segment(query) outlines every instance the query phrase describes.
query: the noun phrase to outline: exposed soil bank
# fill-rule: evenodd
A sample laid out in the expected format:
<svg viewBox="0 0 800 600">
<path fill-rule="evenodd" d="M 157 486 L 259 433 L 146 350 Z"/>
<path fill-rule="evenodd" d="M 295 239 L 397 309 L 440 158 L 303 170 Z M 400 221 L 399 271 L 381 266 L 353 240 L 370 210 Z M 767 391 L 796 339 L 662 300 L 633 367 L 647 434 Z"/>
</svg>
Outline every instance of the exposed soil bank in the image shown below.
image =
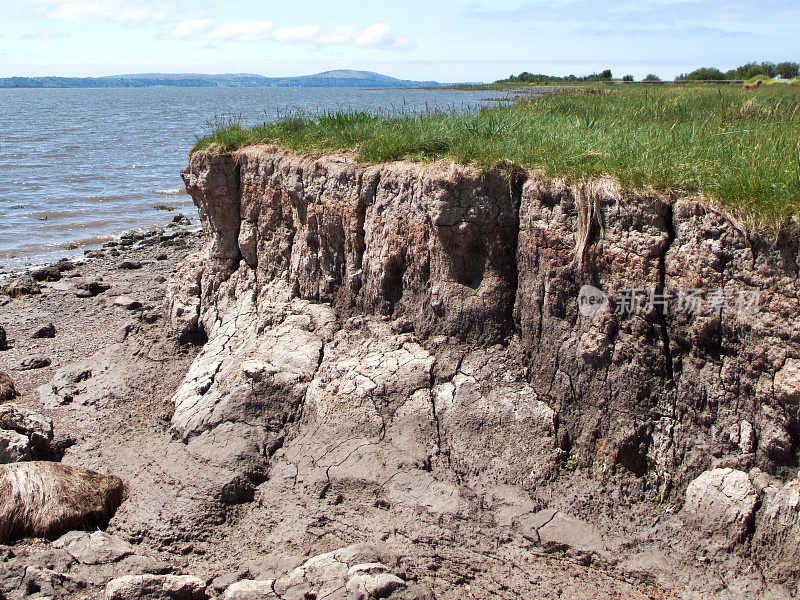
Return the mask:
<svg viewBox="0 0 800 600">
<path fill-rule="evenodd" d="M 24 540 L 8 547 L 0 566 L 0 591 L 13 600 L 45 592 L 10 594 L 26 576 L 53 597 L 101 597 L 110 578 L 144 572 L 198 575 L 185 583 L 213 595 L 256 587 L 263 598 L 343 597 L 440 598 L 670 598 L 791 597 L 797 592 L 800 483 L 796 479 L 800 385 L 800 316 L 797 232 L 782 231 L 776 239 L 746 232 L 724 214 L 690 200 L 629 193 L 604 180 L 573 186 L 529 173 L 481 172 L 451 163 L 362 165 L 345 156 L 301 157 L 270 147 L 252 147 L 231 155 L 195 156 L 183 175 L 203 221 L 206 237 L 97 259 L 80 268 L 83 279 L 112 285 L 94 298 L 79 298 L 66 277 L 41 294 L 8 301 L 0 310 L 13 350 L 0 353 L 0 370 L 10 371 L 25 404 L 52 416 L 64 463 L 120 476 L 128 495 L 109 525 L 116 552 L 89 559 L 67 543 Z M 701 289 L 692 313 L 670 301 L 669 312 L 625 310 L 624 290 L 642 290 L 645 308 L 661 294 Z M 610 295 L 611 302 L 580 310 L 579 292 L 587 284 Z M 52 368 L 21 372 L 14 367 L 31 353 L 55 357 Z M 734 306 L 739 292 L 760 292 L 758 310 Z M 55 323 L 56 338 L 28 339 L 45 321 Z M 140 269 L 119 269 L 119 262 L 141 262 Z M 718 289 L 735 303 L 721 309 Z M 155 309 L 165 297 L 167 319 Z"/>
<path fill-rule="evenodd" d="M 283 448 L 250 464 L 255 473 L 271 473 L 284 460 L 297 472 L 312 448 L 375 435 L 378 448 L 394 435 L 419 444 L 415 454 L 397 461 L 422 476 L 469 486 L 509 485 L 543 505 L 561 507 L 630 541 L 650 530 L 673 561 L 694 565 L 696 552 L 707 560 L 734 561 L 741 578 L 725 585 L 752 587 L 751 570 L 765 591 L 774 583 L 796 585 L 798 546 L 789 531 L 800 531 L 792 500 L 795 488 L 800 390 L 800 315 L 797 232 L 750 233 L 724 213 L 694 200 L 628 192 L 605 179 L 574 185 L 528 173 L 485 172 L 450 163 L 363 165 L 346 156 L 299 156 L 262 145 L 222 156 L 197 154 L 183 175 L 210 236 L 205 252 L 184 264 L 184 288 L 177 281 L 170 291 L 173 327 L 180 336 L 201 334 L 210 340 L 177 396 L 172 430 L 191 444 L 237 427 L 268 448 Z M 387 483 L 407 471 L 382 463 L 386 480 L 369 474 L 371 459 L 337 479 L 327 467 L 325 493 L 353 478 L 385 494 Z M 605 292 L 611 300 L 592 316 L 580 311 L 579 293 L 586 284 Z M 635 290 L 644 310 L 632 310 L 625 292 Z M 714 578 L 709 568 L 699 568 L 692 585 Z M 695 479 L 695 499 L 683 510 L 687 486 Z M 727 470 L 745 476 L 715 483 Z"/>
</svg>

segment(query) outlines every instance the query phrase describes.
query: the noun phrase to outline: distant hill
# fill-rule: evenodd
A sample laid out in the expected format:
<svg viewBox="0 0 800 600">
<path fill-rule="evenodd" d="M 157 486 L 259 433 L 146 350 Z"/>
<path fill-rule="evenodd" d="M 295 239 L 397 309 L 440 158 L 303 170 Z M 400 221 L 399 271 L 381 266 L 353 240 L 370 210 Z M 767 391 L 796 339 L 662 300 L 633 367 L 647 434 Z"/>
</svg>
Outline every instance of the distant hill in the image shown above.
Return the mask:
<svg viewBox="0 0 800 600">
<path fill-rule="evenodd" d="M 13 77 L 0 79 L 0 88 L 119 88 L 164 86 L 181 87 L 347 87 L 370 88 L 415 88 L 438 87 L 444 85 L 434 81 L 415 81 L 400 79 L 372 72 L 351 70 L 334 70 L 312 75 L 292 77 L 268 77 L 252 74 L 223 74 L 217 75 L 195 74 L 166 74 L 154 73 L 121 75 L 92 78 L 44 77 Z"/>
</svg>

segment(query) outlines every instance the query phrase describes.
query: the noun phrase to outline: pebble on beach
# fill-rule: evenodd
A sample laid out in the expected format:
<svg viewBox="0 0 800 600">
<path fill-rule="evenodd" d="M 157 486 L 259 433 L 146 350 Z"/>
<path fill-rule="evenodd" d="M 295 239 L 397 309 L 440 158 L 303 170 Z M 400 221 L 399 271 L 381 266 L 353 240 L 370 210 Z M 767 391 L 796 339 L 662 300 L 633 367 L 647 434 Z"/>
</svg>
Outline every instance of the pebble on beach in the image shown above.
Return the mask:
<svg viewBox="0 0 800 600">
<path fill-rule="evenodd" d="M 33 339 L 51 339 L 55 337 L 56 331 L 55 327 L 52 323 L 49 324 L 41 327 L 34 332 L 32 336 Z"/>
</svg>

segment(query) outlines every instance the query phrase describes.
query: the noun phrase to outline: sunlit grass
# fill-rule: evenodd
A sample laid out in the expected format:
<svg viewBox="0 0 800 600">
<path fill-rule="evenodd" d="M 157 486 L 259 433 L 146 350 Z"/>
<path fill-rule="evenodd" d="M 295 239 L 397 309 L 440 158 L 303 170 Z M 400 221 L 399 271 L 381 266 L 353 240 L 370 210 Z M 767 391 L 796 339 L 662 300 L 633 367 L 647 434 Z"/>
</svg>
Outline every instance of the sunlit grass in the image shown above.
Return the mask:
<svg viewBox="0 0 800 600">
<path fill-rule="evenodd" d="M 578 179 L 604 174 L 614 176 L 622 185 L 638 189 L 650 187 L 682 194 L 699 195 L 716 200 L 741 216 L 774 223 L 788 216 L 800 216 L 800 89 L 790 85 L 774 85 L 747 92 L 732 86 L 661 86 L 629 85 L 601 93 L 570 92 L 528 100 L 509 106 L 483 109 L 472 114 L 453 111 L 389 116 L 350 111 L 304 116 L 289 116 L 250 128 L 228 122 L 197 142 L 193 152 L 213 148 L 226 151 L 269 140 L 296 151 L 352 151 L 364 162 L 447 159 L 488 166 L 501 162 L 540 169 L 547 175 Z"/>
</svg>

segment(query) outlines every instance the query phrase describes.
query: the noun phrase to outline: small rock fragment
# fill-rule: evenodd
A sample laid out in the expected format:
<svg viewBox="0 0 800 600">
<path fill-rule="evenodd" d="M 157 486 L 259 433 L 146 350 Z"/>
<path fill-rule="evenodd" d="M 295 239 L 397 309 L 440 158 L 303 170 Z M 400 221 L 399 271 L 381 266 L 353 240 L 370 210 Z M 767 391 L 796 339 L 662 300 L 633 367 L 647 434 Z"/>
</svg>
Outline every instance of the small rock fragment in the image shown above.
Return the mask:
<svg viewBox="0 0 800 600">
<path fill-rule="evenodd" d="M 79 284 L 77 287 L 76 296 L 81 298 L 94 297 L 106 291 L 111 288 L 111 286 L 98 280 L 97 280 Z"/>
<path fill-rule="evenodd" d="M 143 575 L 127 576 L 112 580 L 106 585 L 106 600 L 202 600 L 206 598 L 205 585 L 200 579 L 190 576 L 160 575 L 145 574 Z"/>
<path fill-rule="evenodd" d="M 56 334 L 56 330 L 53 324 L 49 323 L 50 324 L 40 327 L 32 336 L 33 339 L 47 339 L 54 338 Z"/>
<path fill-rule="evenodd" d="M 0 371 L 0 403 L 4 403 L 14 399 L 18 394 L 15 389 L 13 381 L 8 374 Z"/>
<path fill-rule="evenodd" d="M 29 439 L 24 435 L 11 430 L 0 430 L 0 464 L 5 464 L 29 461 L 32 459 L 29 446 Z"/>
<path fill-rule="evenodd" d="M 50 444 L 53 438 L 53 424 L 51 420 L 24 407 L 13 404 L 5 404 L 0 406 L 0 430 L 12 431 L 25 436 L 30 454 L 35 459 L 43 459 L 48 458 L 50 451 Z"/>
<path fill-rule="evenodd" d="M 125 540 L 102 531 L 87 532 L 83 531 L 72 531 L 53 542 L 52 547 L 64 550 L 84 565 L 97 565 L 117 562 L 135 553 L 134 547 Z"/>
<path fill-rule="evenodd" d="M 742 452 L 747 454 L 755 452 L 756 446 L 756 436 L 754 426 L 748 421 L 744 420 L 740 423 L 738 444 Z"/>
<path fill-rule="evenodd" d="M 7 342 L 7 337 L 5 329 L 1 326 L 0 327 L 0 351 L 3 351 L 8 349 Z"/>
<path fill-rule="evenodd" d="M 71 261 L 62 257 L 54 266 L 61 272 L 71 271 L 75 269 L 76 265 Z"/>
<path fill-rule="evenodd" d="M 32 370 L 48 367 L 51 363 L 51 359 L 44 357 L 34 357 L 25 359 L 20 362 L 17 369 L 21 371 Z"/>
<path fill-rule="evenodd" d="M 31 275 L 37 282 L 55 282 L 61 280 L 61 271 L 55 266 L 49 266 L 47 267 L 43 267 L 31 271 Z"/>
<path fill-rule="evenodd" d="M 118 268 L 122 270 L 137 270 L 142 268 L 142 263 L 137 261 L 125 261 L 120 264 Z"/>
<path fill-rule="evenodd" d="M 252 580 L 244 580 L 233 584 L 227 588 L 222 600 L 278 600 L 279 596 L 275 594 L 273 590 L 274 580 L 264 580 L 260 581 Z"/>
<path fill-rule="evenodd" d="M 135 300 L 129 296 L 119 296 L 114 299 L 114 305 L 132 311 L 136 310 L 140 310 L 143 306 L 140 302 Z"/>
<path fill-rule="evenodd" d="M 385 565 L 378 563 L 368 563 L 352 566 L 348 572 L 348 581 L 346 589 L 353 597 L 370 599 L 375 598 L 385 598 L 397 590 L 405 587 L 405 582 L 394 574 L 390 573 Z"/>
</svg>

